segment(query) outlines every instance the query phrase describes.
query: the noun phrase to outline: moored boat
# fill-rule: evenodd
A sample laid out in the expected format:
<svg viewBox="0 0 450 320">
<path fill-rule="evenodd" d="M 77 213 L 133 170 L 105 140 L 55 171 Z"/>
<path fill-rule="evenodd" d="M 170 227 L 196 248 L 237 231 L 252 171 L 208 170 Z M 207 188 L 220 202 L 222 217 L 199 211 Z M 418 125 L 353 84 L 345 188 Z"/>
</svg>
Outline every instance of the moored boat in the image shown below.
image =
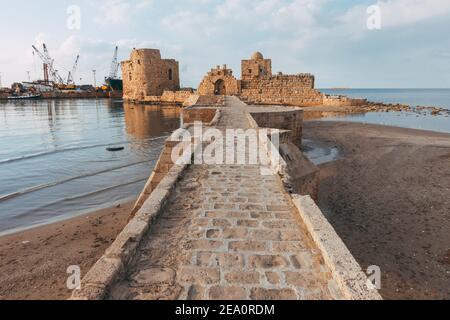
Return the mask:
<svg viewBox="0 0 450 320">
<path fill-rule="evenodd" d="M 26 94 L 26 95 L 8 96 L 7 99 L 10 100 L 19 100 L 34 99 L 38 99 L 42 97 L 42 95 L 40 94 Z"/>
</svg>

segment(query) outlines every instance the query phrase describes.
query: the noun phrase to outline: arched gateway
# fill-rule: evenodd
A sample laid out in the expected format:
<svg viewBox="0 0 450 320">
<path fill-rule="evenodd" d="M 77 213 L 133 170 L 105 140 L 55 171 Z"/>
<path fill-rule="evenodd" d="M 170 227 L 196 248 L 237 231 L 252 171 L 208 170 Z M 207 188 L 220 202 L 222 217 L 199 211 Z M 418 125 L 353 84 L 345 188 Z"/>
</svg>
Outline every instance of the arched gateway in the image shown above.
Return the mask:
<svg viewBox="0 0 450 320">
<path fill-rule="evenodd" d="M 214 94 L 217 95 L 226 95 L 226 88 L 225 81 L 222 79 L 220 79 L 216 81 L 215 85 Z"/>
<path fill-rule="evenodd" d="M 198 91 L 200 95 L 238 95 L 240 91 L 239 81 L 234 77 L 231 69 L 226 68 L 226 66 L 221 67 L 219 66 L 216 68 L 211 70 L 203 79 L 199 87 Z"/>
</svg>

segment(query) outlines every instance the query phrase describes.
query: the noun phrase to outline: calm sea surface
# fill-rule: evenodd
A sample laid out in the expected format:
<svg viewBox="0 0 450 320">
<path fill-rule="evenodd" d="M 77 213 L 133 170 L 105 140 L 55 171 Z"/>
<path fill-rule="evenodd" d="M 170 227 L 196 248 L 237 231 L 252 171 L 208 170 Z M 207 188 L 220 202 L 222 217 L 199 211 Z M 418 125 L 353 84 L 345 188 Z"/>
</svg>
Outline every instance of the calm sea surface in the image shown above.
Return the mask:
<svg viewBox="0 0 450 320">
<path fill-rule="evenodd" d="M 142 189 L 154 166 L 167 136 L 180 125 L 179 109 L 171 107 L 132 106 L 119 101 L 101 100 L 70 100 L 52 101 L 42 100 L 30 102 L 0 102 L 0 234 L 51 222 L 106 207 L 135 198 Z M 445 107 L 450 109 L 450 89 L 417 90 L 403 89 L 353 89 L 349 90 L 320 90 L 330 94 L 341 94 L 380 102 Z M 406 112 L 388 112 L 346 116 L 325 119 L 373 123 L 439 131 L 450 132 L 450 117 L 422 115 Z M 126 150 L 118 152 L 107 152 L 107 146 L 123 146 Z M 327 160 L 334 150 L 329 150 L 319 156 Z"/>
<path fill-rule="evenodd" d="M 450 109 L 450 89 L 341 89 L 318 89 L 322 92 L 332 95 L 343 95 L 355 98 L 365 98 L 372 102 L 394 103 L 407 104 L 413 107 L 418 106 L 432 106 Z"/>
<path fill-rule="evenodd" d="M 140 193 L 158 158 L 166 137 L 180 125 L 180 111 L 174 107 L 161 108 L 157 107 L 127 105 L 120 101 L 103 100 L 75 100 L 19 102 L 0 102 L 0 233 L 8 232 L 50 222 L 106 207 L 135 198 Z M 126 150 L 118 152 L 109 152 L 105 149 L 109 146 L 123 146 Z"/>
<path fill-rule="evenodd" d="M 328 94 L 337 95 L 344 95 L 356 98 L 365 98 L 372 102 L 394 103 L 407 104 L 413 107 L 420 106 L 432 106 L 445 108 L 450 110 L 450 89 L 348 89 L 344 90 L 326 89 L 321 89 L 320 91 Z M 450 133 L 450 118 L 448 114 L 444 114 L 436 116 L 430 115 L 429 111 L 422 111 L 421 113 L 411 112 L 374 112 L 363 114 L 352 114 L 323 118 L 322 121 L 347 121 L 394 126 L 417 129 L 445 132 Z"/>
</svg>

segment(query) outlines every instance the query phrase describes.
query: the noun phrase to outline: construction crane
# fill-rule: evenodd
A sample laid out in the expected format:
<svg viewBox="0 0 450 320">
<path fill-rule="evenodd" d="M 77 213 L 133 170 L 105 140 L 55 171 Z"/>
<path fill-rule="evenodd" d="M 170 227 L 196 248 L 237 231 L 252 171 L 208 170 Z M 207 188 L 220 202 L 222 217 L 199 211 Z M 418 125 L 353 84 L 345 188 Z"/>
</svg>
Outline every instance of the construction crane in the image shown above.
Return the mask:
<svg viewBox="0 0 450 320">
<path fill-rule="evenodd" d="M 44 65 L 44 80 L 45 82 L 49 82 L 49 63 L 51 63 L 52 62 L 48 61 L 47 57 L 33 45 L 32 46 L 32 47 L 34 51 L 39 57 L 42 61 Z"/>
<path fill-rule="evenodd" d="M 64 82 L 63 78 L 59 75 L 58 70 L 55 70 L 54 67 L 54 59 L 52 59 L 46 46 L 44 42 L 43 44 L 44 54 L 49 64 L 49 71 L 52 78 L 55 83 L 60 84 L 64 84 Z"/>
<path fill-rule="evenodd" d="M 78 54 L 75 61 L 75 62 L 71 71 L 69 71 L 67 81 L 67 85 L 73 85 L 75 84 L 74 79 L 75 73 L 78 66 L 79 56 Z"/>
<path fill-rule="evenodd" d="M 109 78 L 112 79 L 116 79 L 117 77 L 119 65 L 118 62 L 118 46 L 116 46 L 115 49 L 112 62 L 111 64 Z"/>
<path fill-rule="evenodd" d="M 34 45 L 32 47 L 34 51 L 40 57 L 44 64 L 44 80 L 48 82 L 50 80 L 58 84 L 64 84 L 64 80 L 62 78 L 58 73 L 58 71 L 54 69 L 54 61 L 49 54 L 48 50 L 45 44 L 43 44 L 43 53 L 37 49 Z"/>
</svg>

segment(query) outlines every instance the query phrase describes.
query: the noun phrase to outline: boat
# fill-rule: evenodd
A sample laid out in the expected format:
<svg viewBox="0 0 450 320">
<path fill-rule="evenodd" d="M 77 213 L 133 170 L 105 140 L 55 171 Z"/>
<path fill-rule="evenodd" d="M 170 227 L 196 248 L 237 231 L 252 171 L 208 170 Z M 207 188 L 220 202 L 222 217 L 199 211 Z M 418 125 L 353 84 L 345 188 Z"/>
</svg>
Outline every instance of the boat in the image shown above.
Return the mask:
<svg viewBox="0 0 450 320">
<path fill-rule="evenodd" d="M 8 96 L 7 99 L 10 100 L 21 100 L 34 99 L 38 99 L 42 97 L 42 95 L 40 94 L 26 94 L 26 95 Z"/>
<path fill-rule="evenodd" d="M 108 78 L 106 78 L 105 81 L 107 85 L 111 88 L 111 91 L 115 92 L 119 91 L 119 92 L 123 91 L 123 83 L 122 79 Z"/>
</svg>

